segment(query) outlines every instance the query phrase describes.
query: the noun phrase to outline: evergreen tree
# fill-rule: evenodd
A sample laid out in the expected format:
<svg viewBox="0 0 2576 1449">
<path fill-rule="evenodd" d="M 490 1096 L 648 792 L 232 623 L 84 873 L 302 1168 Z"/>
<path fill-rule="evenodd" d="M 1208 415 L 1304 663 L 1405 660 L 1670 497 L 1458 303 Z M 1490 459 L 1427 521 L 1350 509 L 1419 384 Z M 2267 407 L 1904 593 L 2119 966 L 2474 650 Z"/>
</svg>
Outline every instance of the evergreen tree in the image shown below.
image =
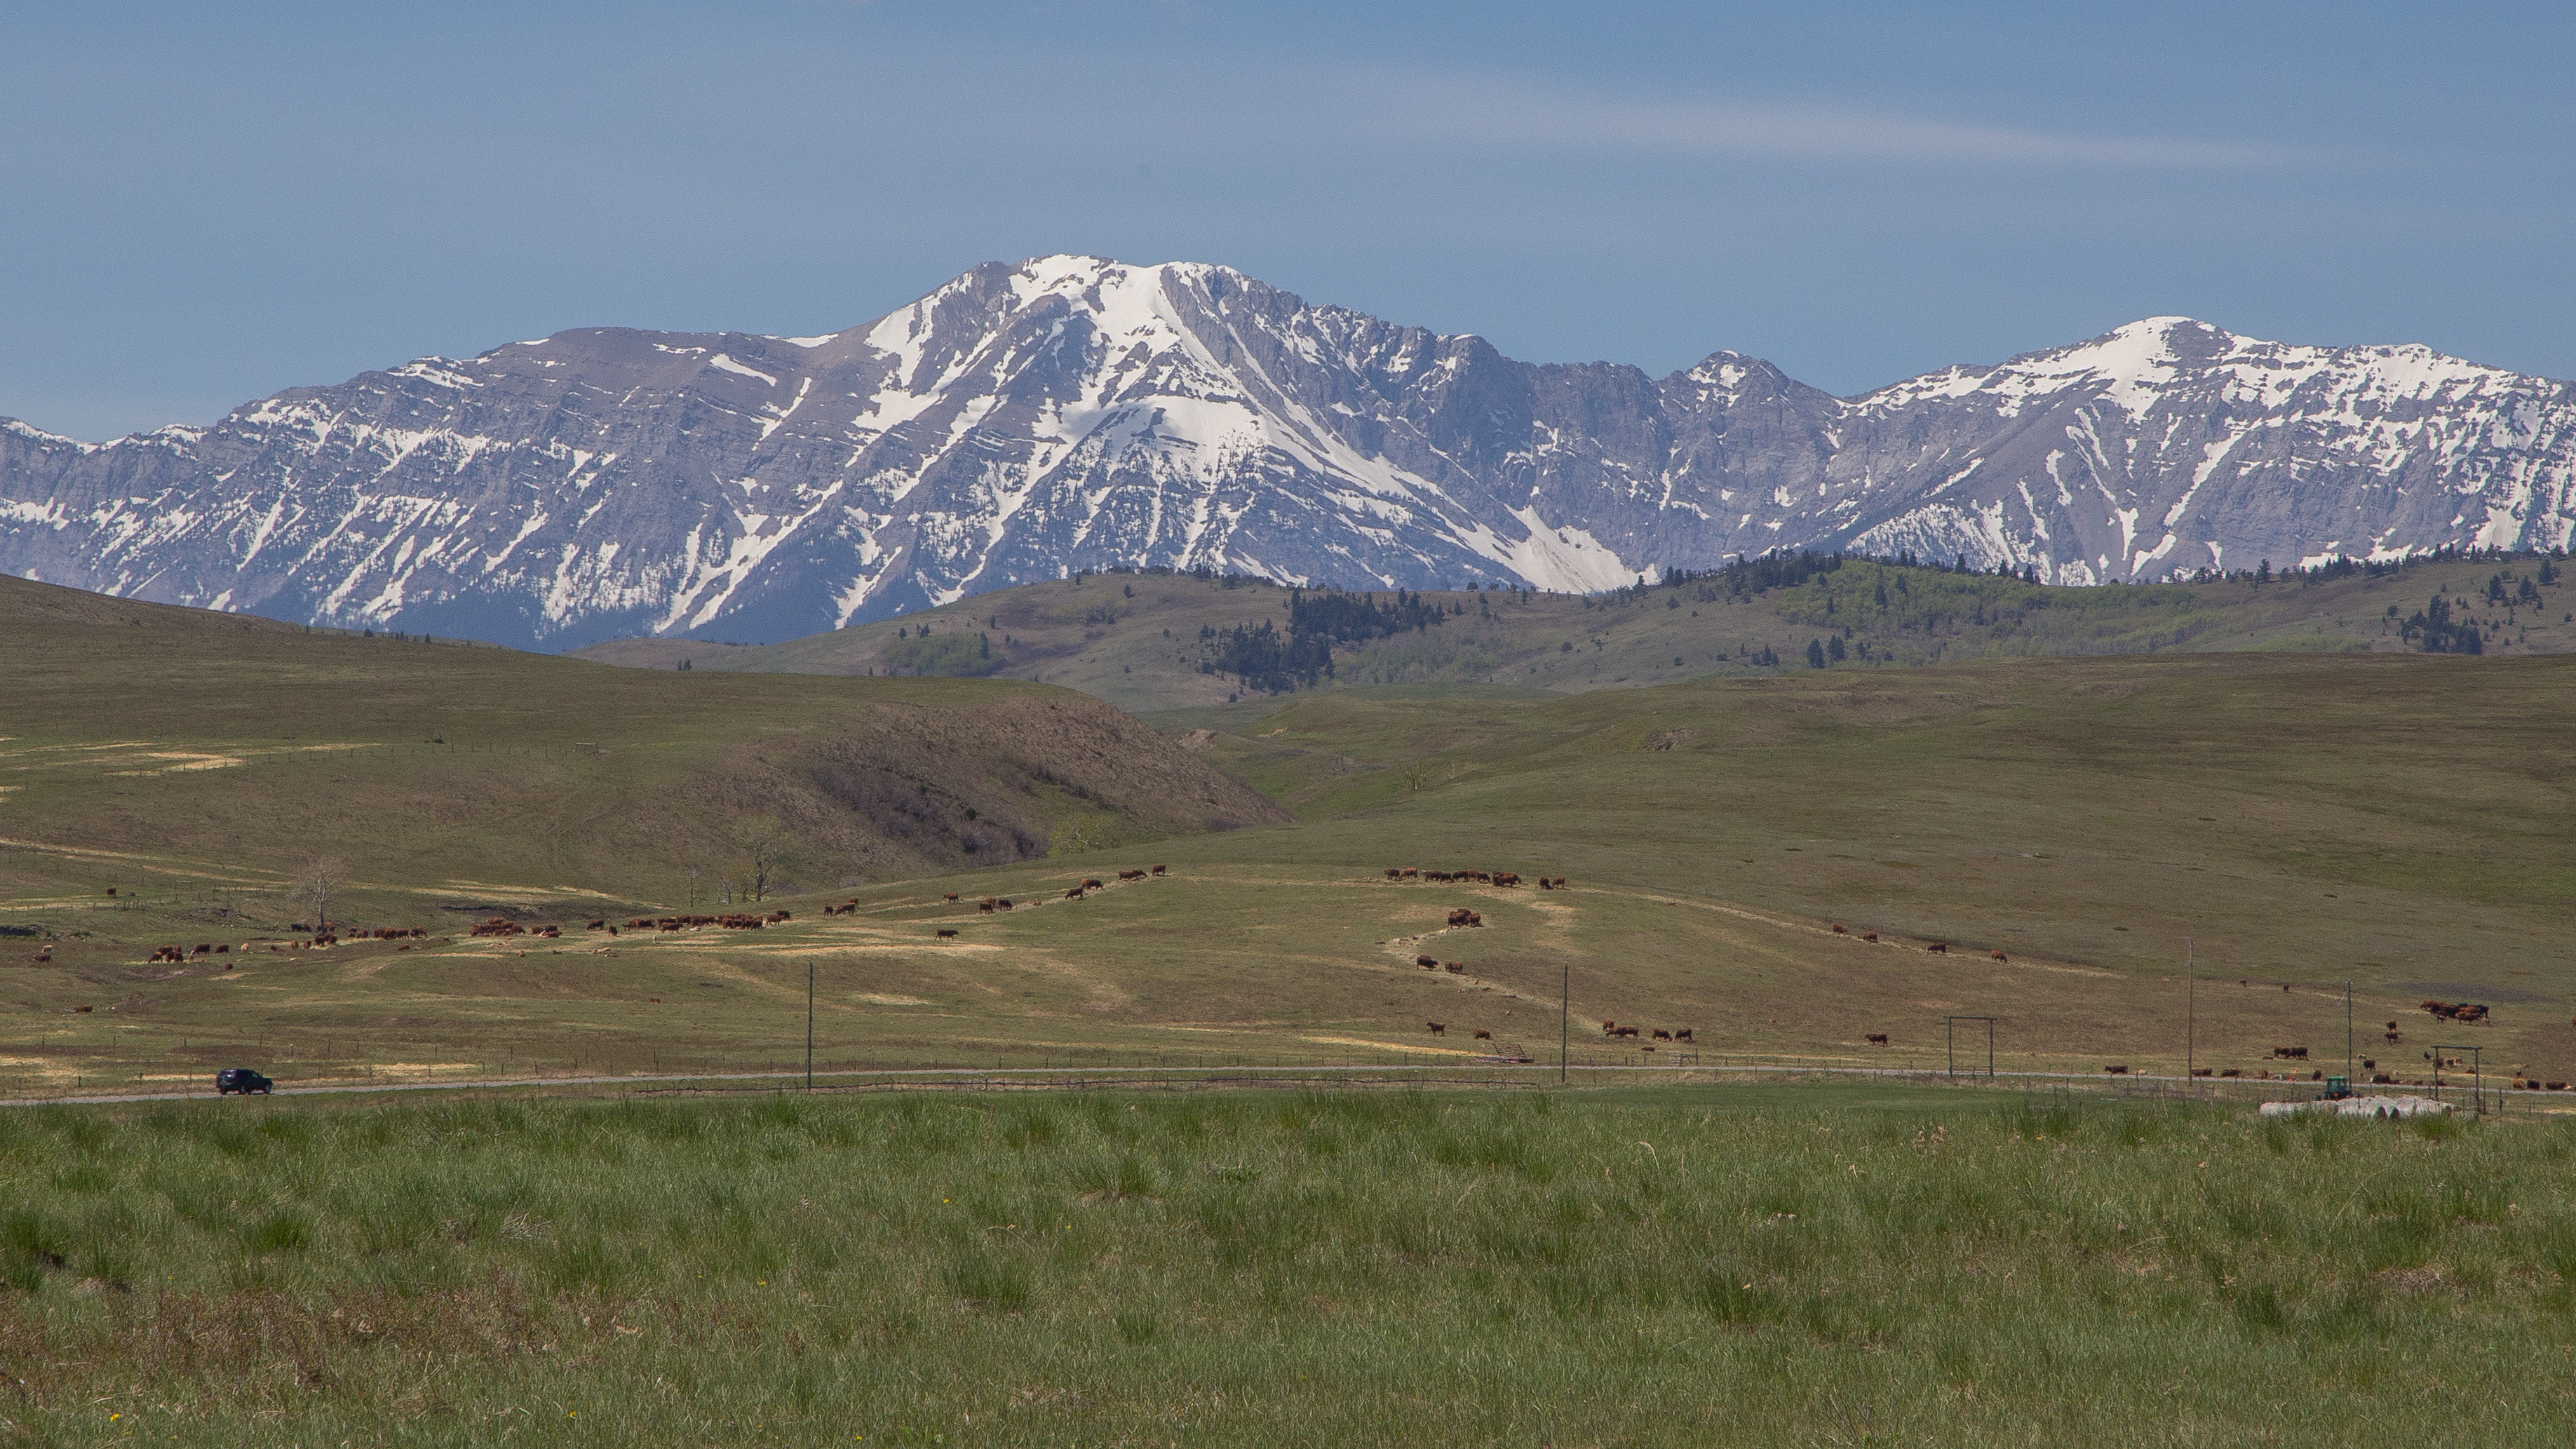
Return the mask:
<svg viewBox="0 0 2576 1449">
<path fill-rule="evenodd" d="M 1826 657 L 1824 648 L 1820 641 L 1811 639 L 1806 652 L 1808 667 L 1819 669 L 1826 667 Z"/>
</svg>

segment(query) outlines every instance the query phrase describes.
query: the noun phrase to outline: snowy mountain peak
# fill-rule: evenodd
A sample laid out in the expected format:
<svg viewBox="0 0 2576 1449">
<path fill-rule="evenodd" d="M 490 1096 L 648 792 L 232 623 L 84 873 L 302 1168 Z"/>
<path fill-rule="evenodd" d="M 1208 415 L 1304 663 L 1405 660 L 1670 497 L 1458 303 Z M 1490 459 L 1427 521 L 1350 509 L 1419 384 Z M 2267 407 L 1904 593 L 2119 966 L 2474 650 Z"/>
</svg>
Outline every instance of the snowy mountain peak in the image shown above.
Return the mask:
<svg viewBox="0 0 2576 1449">
<path fill-rule="evenodd" d="M 2058 582 L 2161 577 L 2202 567 L 2479 544 L 2564 545 L 2576 529 L 2576 402 L 2568 385 L 2465 363 L 2419 346 L 2305 347 L 2243 338 L 2186 317 L 2155 317 L 1993 366 L 1954 366 L 1846 400 L 1796 382 L 1762 359 L 1721 351 L 1660 382 L 1629 366 L 1519 364 L 1473 334 L 1445 335 L 1298 298 L 1220 265 L 1063 255 L 978 266 L 876 322 L 801 338 L 580 328 L 459 360 L 432 357 L 247 404 L 212 429 L 173 428 L 97 446 L 0 424 L 0 569 L 114 592 L 331 622 L 554 645 L 644 631 L 772 640 L 1088 568 L 1168 565 L 1356 587 L 1511 584 L 1584 591 L 1778 548 L 1848 548 L 2033 567 Z"/>
</svg>

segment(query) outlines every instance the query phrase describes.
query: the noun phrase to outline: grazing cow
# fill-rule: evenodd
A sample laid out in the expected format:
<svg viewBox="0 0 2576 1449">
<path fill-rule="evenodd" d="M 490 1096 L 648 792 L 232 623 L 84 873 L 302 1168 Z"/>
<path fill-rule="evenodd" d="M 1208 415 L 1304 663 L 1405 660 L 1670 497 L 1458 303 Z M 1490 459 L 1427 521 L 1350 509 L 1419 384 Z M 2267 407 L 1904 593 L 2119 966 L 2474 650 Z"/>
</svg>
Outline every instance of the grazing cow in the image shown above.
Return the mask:
<svg viewBox="0 0 2576 1449">
<path fill-rule="evenodd" d="M 1099 889 L 1104 888 L 1102 881 L 1096 878 L 1086 878 L 1080 882 L 1082 889 Z"/>
<path fill-rule="evenodd" d="M 1568 882 L 1566 877 L 1560 876 L 1554 878 L 1554 888 L 1559 890 L 1568 889 Z"/>
<path fill-rule="evenodd" d="M 1435 967 L 1439 964 L 1435 957 L 1427 955 L 1417 955 L 1415 962 L 1418 966 L 1427 967 Z"/>
<path fill-rule="evenodd" d="M 1538 887 L 1543 890 L 1550 890 L 1554 889 L 1552 879 L 1543 876 L 1538 879 Z"/>
<path fill-rule="evenodd" d="M 1393 879 L 1400 879 L 1404 872 L 1399 868 L 1386 868 L 1384 872 L 1386 878 Z"/>
<path fill-rule="evenodd" d="M 1402 868 L 1401 877 L 1407 879 L 1419 879 L 1420 871 L 1416 868 Z"/>
<path fill-rule="evenodd" d="M 2563 1081 L 2548 1081 L 2544 1083 L 2545 1090 L 2552 1091 L 2563 1091 L 2568 1089 L 2568 1083 Z"/>
<path fill-rule="evenodd" d="M 2385 1040 L 2392 1045 L 2401 1042 L 2401 1034 L 2397 1031 L 2392 1029 L 2384 1033 Z"/>
<path fill-rule="evenodd" d="M 1010 898 L 999 898 L 997 902 L 998 909 L 1006 911 L 1013 909 L 1013 903 Z"/>
<path fill-rule="evenodd" d="M 2272 1055 L 2275 1059 L 2304 1060 L 2308 1058 L 2308 1048 L 2304 1046 L 2281 1046 L 2272 1049 Z"/>
<path fill-rule="evenodd" d="M 2374 1059 L 2366 1058 L 2362 1060 L 2362 1067 L 2366 1070 L 2376 1070 L 2376 1063 Z"/>
<path fill-rule="evenodd" d="M 2000 950 L 1991 951 L 1991 959 L 1997 962 L 2006 962 L 2008 959 L 2006 953 Z"/>
<path fill-rule="evenodd" d="M 1436 1036 L 1445 1034 L 1446 1027 L 1444 1023 L 1427 1020 L 1426 1024 L 1430 1033 Z"/>
<path fill-rule="evenodd" d="M 1927 946 L 1927 952 L 1935 954 L 1946 954 L 1948 950 L 1947 942 L 1935 942 Z"/>
<path fill-rule="evenodd" d="M 1875 931 L 1861 933 L 1860 939 L 1865 942 L 1876 943 L 1879 939 L 1878 935 Z"/>
<path fill-rule="evenodd" d="M 1690 1042 L 1694 1040 L 1693 1028 L 1680 1028 L 1675 1031 L 1675 1038 L 1677 1042 Z"/>
<path fill-rule="evenodd" d="M 2220 1070 L 2218 1075 L 2223 1078 L 2241 1078 L 2241 1069 L 2233 1068 Z"/>
<path fill-rule="evenodd" d="M 1140 879 L 1144 878 L 1146 873 L 1141 869 L 1132 869 L 1119 872 L 1118 877 L 1122 882 Z"/>
<path fill-rule="evenodd" d="M 1515 873 L 1495 873 L 1492 877 L 1492 883 L 1498 886 L 1507 887 L 1516 887 L 1520 882 L 1520 877 Z"/>
<path fill-rule="evenodd" d="M 943 895 L 943 900 L 947 902 L 954 902 L 960 900 L 960 893 L 950 892 Z"/>
<path fill-rule="evenodd" d="M 1884 1046 L 1888 1044 L 1888 1033 L 1870 1033 L 1865 1036 L 1865 1040 L 1868 1044 Z"/>
<path fill-rule="evenodd" d="M 989 901 L 979 902 L 978 907 L 979 912 L 986 913 L 990 913 L 994 912 L 996 908 L 994 902 Z"/>
<path fill-rule="evenodd" d="M 1630 1038 L 1637 1037 L 1640 1033 L 1640 1028 L 1636 1026 L 1622 1026 L 1616 1029 L 1615 1035 L 1621 1038 Z"/>
<path fill-rule="evenodd" d="M 2190 1075 L 2196 1078 L 2212 1076 L 2213 1069 L 2207 1068 L 2192 1068 Z"/>
<path fill-rule="evenodd" d="M 206 955 L 211 954 L 211 943 L 200 943 L 195 946 L 193 954 L 202 955 Z"/>
<path fill-rule="evenodd" d="M 1450 974 L 1463 974 L 1465 970 L 1463 963 L 1449 962 L 1444 965 L 1444 970 Z"/>
<path fill-rule="evenodd" d="M 2128 1074 L 2129 1068 L 2125 1065 L 2107 1065 L 2104 1070 L 2109 1074 L 2120 1075 Z"/>
<path fill-rule="evenodd" d="M 1085 891 L 1080 887 L 1068 889 L 1065 893 L 1065 899 L 1079 899 L 1083 897 Z"/>
<path fill-rule="evenodd" d="M 1668 1041 L 1672 1039 L 1669 1030 L 1658 1028 L 1651 1032 L 1652 1039 L 1660 1041 Z"/>
<path fill-rule="evenodd" d="M 1490 1041 L 1493 1037 L 1489 1029 L 1476 1029 L 1473 1034 L 1474 1039 Z"/>
<path fill-rule="evenodd" d="M 1832 923 L 1830 927 L 1831 934 L 1848 934 L 1847 927 L 1840 923 Z"/>
<path fill-rule="evenodd" d="M 1164 876 L 1167 872 L 1167 867 L 1162 864 L 1155 864 L 1150 867 L 1150 874 L 1154 876 Z"/>
<path fill-rule="evenodd" d="M 958 931 L 953 928 L 940 928 L 935 932 L 939 938 L 952 938 L 958 936 Z"/>
<path fill-rule="evenodd" d="M 2285 994 L 2289 994 L 2291 990 L 2290 984 L 2284 983 L 2282 989 Z"/>
<path fill-rule="evenodd" d="M 607 929 L 607 922 L 603 919 L 592 919 L 586 923 L 585 929 L 594 931 Z"/>
</svg>

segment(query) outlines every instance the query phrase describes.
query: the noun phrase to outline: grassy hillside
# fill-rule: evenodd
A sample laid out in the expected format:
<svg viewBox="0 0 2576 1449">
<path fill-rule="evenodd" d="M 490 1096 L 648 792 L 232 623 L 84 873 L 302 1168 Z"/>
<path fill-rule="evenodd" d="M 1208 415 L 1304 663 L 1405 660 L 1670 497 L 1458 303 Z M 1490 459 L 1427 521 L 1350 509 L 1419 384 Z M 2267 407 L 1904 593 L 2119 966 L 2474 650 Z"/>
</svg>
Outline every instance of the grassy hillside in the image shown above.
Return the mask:
<svg viewBox="0 0 2576 1449">
<path fill-rule="evenodd" d="M 2422 652 L 2427 635 L 2406 626 L 2440 599 L 2457 632 L 2475 627 L 2486 654 L 2514 656 L 2576 650 L 2576 603 L 2555 562 L 2439 560 L 2315 581 L 2234 579 L 2186 585 L 2049 588 L 2004 578 L 1854 561 L 1824 573 L 1753 564 L 1725 574 L 1594 597 L 1430 592 L 1442 623 L 1335 646 L 1329 688 L 1381 684 L 1474 683 L 1565 693 L 1691 680 L 1801 672 L 1813 643 L 1836 671 L 1875 672 L 1920 665 L 2049 655 L 2243 651 Z M 1183 708 L 1272 693 L 1224 666 L 1233 629 L 1289 629 L 1290 591 L 1265 584 L 1170 575 L 1107 574 L 980 595 L 922 614 L 755 648 L 676 640 L 619 640 L 580 651 L 581 657 L 636 667 L 837 674 L 999 675 L 1068 685 L 1132 710 Z"/>
<path fill-rule="evenodd" d="M 769 892 L 811 890 L 1281 818 L 1277 807 L 1135 721 L 1084 695 L 1024 683 L 734 677 L 628 671 L 496 649 L 309 634 L 260 621 L 120 603 L 0 578 L 0 664 L 11 684 L 0 754 L 0 907 L 33 925 L 125 935 L 166 905 L 204 932 L 287 926 L 306 906 L 279 893 L 316 859 L 340 859 L 351 882 L 335 917 L 381 923 L 387 913 L 682 902 L 738 895 L 762 872 Z"/>
<path fill-rule="evenodd" d="M 724 1103 L 201 1104 L 0 1116 L 0 1438 L 29 1443 L 1115 1444 L 2090 1445 L 2433 1442 L 2467 1418 L 2497 1444 L 2563 1443 L 2576 1227 L 2569 1125 L 2287 1125 L 2205 1110 L 2031 1110 L 1988 1094 L 1881 1088 L 1607 1094 L 801 1099 Z"/>
</svg>

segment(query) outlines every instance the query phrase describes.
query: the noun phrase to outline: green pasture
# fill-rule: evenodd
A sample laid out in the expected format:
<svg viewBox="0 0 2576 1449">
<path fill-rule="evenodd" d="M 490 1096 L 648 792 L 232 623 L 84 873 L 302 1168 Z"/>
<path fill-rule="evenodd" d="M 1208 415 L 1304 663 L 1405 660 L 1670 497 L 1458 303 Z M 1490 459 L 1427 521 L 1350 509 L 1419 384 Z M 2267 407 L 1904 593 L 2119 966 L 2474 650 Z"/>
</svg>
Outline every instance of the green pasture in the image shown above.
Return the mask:
<svg viewBox="0 0 2576 1449">
<path fill-rule="evenodd" d="M 50 840 L 0 846 L 15 892 L 0 917 L 56 938 L 1 937 L 0 1091 L 188 1088 L 235 1061 L 306 1082 L 773 1069 L 802 1062 L 806 967 L 817 977 L 817 1053 L 826 1066 L 1032 1066 L 1204 1061 L 1368 1063 L 1548 1050 L 1563 989 L 1588 1050 L 1607 1054 L 1600 1021 L 1693 1033 L 1700 1053 L 1792 1065 L 1920 1067 L 1944 1060 L 1943 1017 L 1993 1014 L 2006 1070 L 2281 1071 L 2274 1047 L 2308 1048 L 2300 1074 L 2343 1066 L 2348 982 L 2358 1069 L 2414 1083 L 2469 1044 L 2490 1079 L 2576 1080 L 2568 785 L 2570 660 L 2240 653 L 2025 661 L 1878 673 L 1831 672 L 1553 697 L 1448 686 L 1344 691 L 1167 715 L 1196 771 L 1225 765 L 1295 814 L 1293 822 L 1137 842 L 1072 798 L 1044 858 L 960 873 L 916 862 L 887 880 L 783 878 L 767 902 L 796 916 L 760 932 L 592 933 L 582 923 L 684 908 L 684 839 L 592 826 L 593 790 L 641 794 L 630 752 L 523 759 L 596 779 L 531 806 L 524 828 L 486 818 L 446 834 L 401 806 L 341 822 L 408 851 L 355 895 L 357 921 L 427 929 L 424 941 L 283 951 L 285 836 L 244 831 L 239 859 L 143 849 L 192 824 L 185 813 L 40 816 Z M 871 685 L 1070 698 L 1023 684 L 640 673 L 530 659 L 528 669 L 760 691 Z M 313 812 L 290 767 L 247 765 L 96 788 L 242 792 L 245 807 Z M 1570 877 L 1567 892 L 1387 881 L 1402 866 Z M 64 862 L 103 859 L 143 897 L 66 890 Z M 499 906 L 565 936 L 474 940 L 462 929 Z M 2427 997 L 2490 1002 L 2489 1023 L 2444 1027 L 2416 1008 Z M 550 832 L 633 864 L 625 875 L 542 854 Z M 145 959 L 161 944 L 234 946 L 175 966 Z M 282 867 L 247 882 L 252 840 Z M 470 848 L 488 852 L 473 877 L 442 864 Z M 382 741 L 386 769 L 431 766 Z M 720 855 L 698 901 L 743 863 Z M 984 895 L 1013 896 L 1011 913 L 976 911 Z M 1167 878 L 1116 880 L 1158 862 Z M 1064 900 L 1088 876 L 1110 888 Z"/>
<path fill-rule="evenodd" d="M 2229 1445 L 2249 1443 L 2560 1442 L 2576 1419 L 2576 1193 L 2568 1123 L 2279 1124 L 2213 1109 L 1926 1090 L 1702 1087 L 1619 1093 L 1332 1092 L 473 1102 L 56 1108 L 0 1114 L 0 1442 L 240 1444 L 1690 1444 Z"/>
</svg>

